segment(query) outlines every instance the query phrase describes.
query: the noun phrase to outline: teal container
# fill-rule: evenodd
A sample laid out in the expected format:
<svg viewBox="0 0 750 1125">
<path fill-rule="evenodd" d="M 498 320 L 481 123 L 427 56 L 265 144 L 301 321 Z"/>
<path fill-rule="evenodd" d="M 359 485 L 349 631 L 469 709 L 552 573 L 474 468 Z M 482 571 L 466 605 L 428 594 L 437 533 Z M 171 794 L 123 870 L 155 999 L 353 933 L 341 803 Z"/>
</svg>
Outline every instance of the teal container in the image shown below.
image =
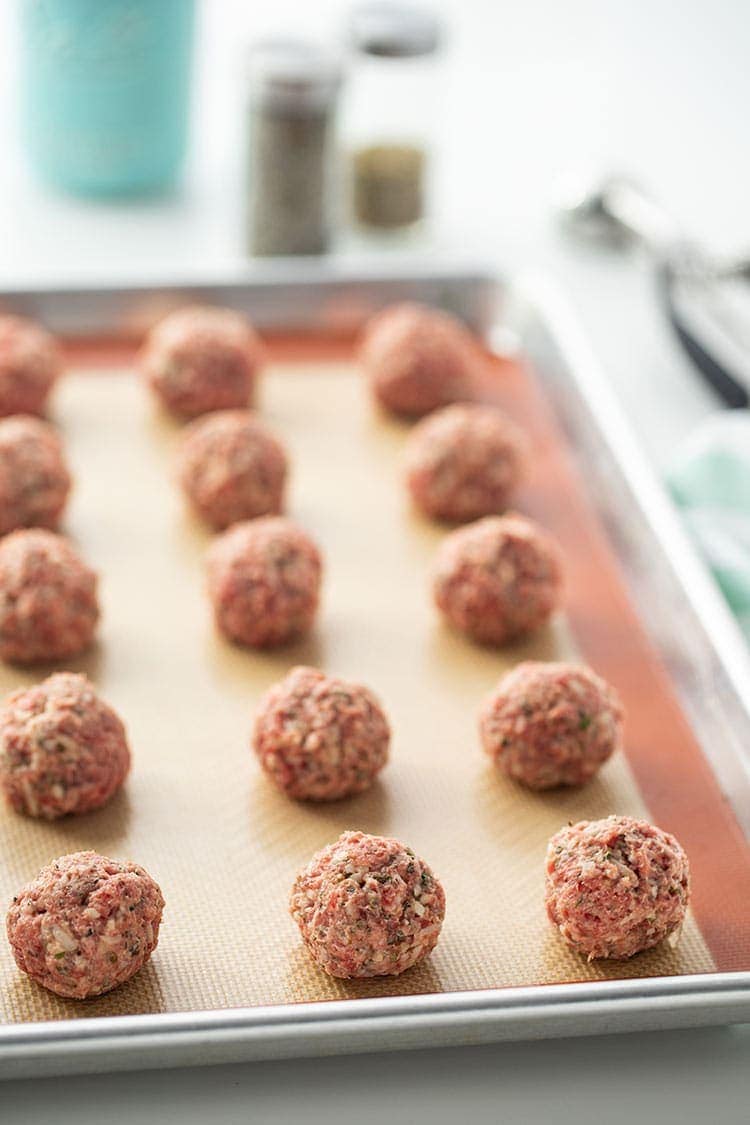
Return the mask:
<svg viewBox="0 0 750 1125">
<path fill-rule="evenodd" d="M 21 63 L 21 98 L 24 134 L 31 162 L 39 176 L 51 186 L 79 195 L 132 195 L 166 190 L 176 182 L 187 147 L 195 0 L 20 0 Z"/>
</svg>

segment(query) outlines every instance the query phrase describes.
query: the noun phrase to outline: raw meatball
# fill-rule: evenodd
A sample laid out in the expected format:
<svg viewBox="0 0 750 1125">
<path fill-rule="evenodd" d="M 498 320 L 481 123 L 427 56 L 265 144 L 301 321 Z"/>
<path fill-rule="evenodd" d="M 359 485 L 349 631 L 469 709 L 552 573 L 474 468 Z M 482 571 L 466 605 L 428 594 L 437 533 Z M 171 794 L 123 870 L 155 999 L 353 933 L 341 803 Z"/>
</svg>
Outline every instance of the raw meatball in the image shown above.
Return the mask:
<svg viewBox="0 0 750 1125">
<path fill-rule="evenodd" d="M 581 785 L 590 779 L 621 744 L 623 709 L 615 690 L 587 667 L 561 663 L 524 662 L 518 665 L 502 679 L 484 706 L 480 720 L 480 732 L 484 749 L 505 774 L 534 789 L 545 789 L 563 785 Z"/>
<path fill-rule="evenodd" d="M 231 640 L 247 646 L 262 648 L 275 646 L 309 631 L 317 612 L 322 566 L 319 551 L 307 534 L 290 521 L 281 517 L 264 517 L 234 525 L 217 538 L 208 553 L 208 587 L 217 626 Z"/>
<path fill-rule="evenodd" d="M 688 859 L 675 837 L 644 821 L 614 815 L 598 821 L 584 821 L 561 830 L 550 840 L 547 852 L 545 901 L 549 917 L 566 941 L 590 960 L 600 958 L 625 959 L 654 946 L 680 928 L 685 916 L 690 892 Z"/>
<path fill-rule="evenodd" d="M 287 461 L 282 445 L 257 418 L 251 411 L 216 411 L 191 423 L 185 433 L 179 459 L 179 478 L 184 491 L 198 513 L 211 527 L 221 530 L 236 522 L 269 514 L 277 514 L 282 510 Z"/>
<path fill-rule="evenodd" d="M 216 410 L 246 407 L 252 399 L 257 372 L 261 362 L 261 346 L 258 336 L 244 317 L 233 310 L 194 306 L 173 312 L 156 325 L 149 334 L 141 358 L 141 366 L 148 382 L 165 407 L 178 417 L 188 418 Z"/>
<path fill-rule="evenodd" d="M 144 966 L 157 945 L 164 902 L 159 886 L 145 870 L 134 863 L 114 861 L 90 851 L 63 856 L 40 871 L 37 878 L 15 896 L 7 917 L 7 932 L 17 966 L 39 984 L 60 996 L 81 999 L 105 993 L 130 979 Z"/>
<path fill-rule="evenodd" d="M 311 667 L 296 667 L 280 682 L 273 686 L 262 701 L 256 718 L 253 737 L 254 748 L 264 770 L 282 791 L 296 799 L 335 800 L 367 789 L 387 761 L 390 736 L 389 724 L 377 699 L 366 687 L 331 677 Z"/>
<path fill-rule="evenodd" d="M 66 504 L 71 482 L 60 439 L 52 426 L 36 417 L 25 415 L 17 415 L 0 420 L 0 536 L 20 527 L 38 526 L 56 529 Z"/>
<path fill-rule="evenodd" d="M 81 559 L 67 540 L 47 530 L 31 529 L 14 531 L 0 541 L 0 658 L 6 661 L 25 664 L 63 659 L 78 654 L 91 644 L 98 619 L 97 576 Z"/>
<path fill-rule="evenodd" d="M 437 943 L 445 912 L 445 891 L 428 866 L 398 840 L 349 831 L 318 853 L 297 877 L 292 891 L 290 909 L 313 961 L 333 977 L 358 978 L 400 974 L 427 956 Z"/>
<path fill-rule="evenodd" d="M 504 511 L 511 495 L 525 475 L 528 462 L 528 449 L 525 436 L 520 428 L 495 407 L 475 404 L 456 404 L 435 412 L 416 426 L 407 443 L 406 464 L 408 486 L 415 502 L 427 515 L 451 522 L 464 522 Z"/>
<path fill-rule="evenodd" d="M 434 597 L 437 605 L 451 625 L 483 644 L 500 645 L 533 631 L 542 626 L 560 604 L 562 592 L 562 569 L 560 549 L 550 535 L 533 522 L 517 514 L 510 514 L 502 517 L 488 517 L 450 533 L 439 547 L 434 575 Z"/>
<path fill-rule="evenodd" d="M 61 360 L 55 340 L 44 328 L 28 319 L 9 315 L 0 317 L 0 416 L 15 414 L 40 414 L 44 412 L 49 393 L 61 370 Z"/>
<path fill-rule="evenodd" d="M 0 713 L 0 786 L 12 807 L 19 812 L 50 820 L 69 814 L 85 813 L 105 804 L 121 786 L 129 770 L 130 755 L 124 726 L 117 714 L 97 696 L 86 676 L 69 673 L 59 673 L 30 688 L 16 691 L 7 699 Z"/>
<path fill-rule="evenodd" d="M 360 357 L 375 396 L 382 406 L 398 415 L 419 417 L 439 407 L 471 397 L 474 373 L 479 361 L 479 350 L 470 334 L 461 322 L 448 313 L 415 304 L 406 303 L 388 307 L 373 318 L 366 327 L 361 347 Z"/>
</svg>

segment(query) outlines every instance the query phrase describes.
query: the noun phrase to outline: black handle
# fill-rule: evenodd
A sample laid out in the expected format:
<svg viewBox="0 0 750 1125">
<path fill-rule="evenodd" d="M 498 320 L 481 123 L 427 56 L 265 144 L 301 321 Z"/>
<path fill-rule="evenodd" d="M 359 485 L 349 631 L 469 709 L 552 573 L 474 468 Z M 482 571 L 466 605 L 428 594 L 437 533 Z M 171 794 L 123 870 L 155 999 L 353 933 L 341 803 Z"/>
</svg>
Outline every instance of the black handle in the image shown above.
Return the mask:
<svg viewBox="0 0 750 1125">
<path fill-rule="evenodd" d="M 659 268 L 657 276 L 660 292 L 670 322 L 684 350 L 699 371 L 728 407 L 735 409 L 747 408 L 750 404 L 750 395 L 745 387 L 717 358 L 706 351 L 678 309 L 674 297 L 675 274 L 668 264 Z"/>
</svg>

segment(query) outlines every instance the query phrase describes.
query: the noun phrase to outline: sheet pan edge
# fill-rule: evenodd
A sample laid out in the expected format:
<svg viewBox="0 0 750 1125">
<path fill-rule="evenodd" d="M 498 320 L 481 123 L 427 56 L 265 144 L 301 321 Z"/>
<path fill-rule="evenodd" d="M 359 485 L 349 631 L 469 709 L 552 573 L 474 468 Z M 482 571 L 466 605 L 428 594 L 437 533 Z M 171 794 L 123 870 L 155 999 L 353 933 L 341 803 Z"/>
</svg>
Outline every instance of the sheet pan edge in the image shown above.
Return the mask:
<svg viewBox="0 0 750 1125">
<path fill-rule="evenodd" d="M 258 1009 L 124 1017 L 0 1028 L 0 1078 L 6 1078 L 106 1071 L 405 1048 L 734 1023 L 750 1020 L 750 972 L 699 976 L 561 985 L 367 1001 L 356 1000 Z M 459 303 L 478 327 L 488 327 L 488 299 L 504 295 L 504 288 L 491 273 L 447 271 L 407 273 L 394 281 L 398 295 L 406 279 L 410 294 L 429 299 L 441 285 L 451 295 L 465 287 Z M 559 325 L 560 303 L 531 297 L 529 306 L 537 318 L 555 308 L 549 327 L 553 338 Z M 689 552 L 692 585 L 700 587 L 702 601 L 714 606 L 705 575 L 697 576 L 696 564 Z M 733 685 L 745 683 L 745 671 L 735 644 L 731 643 Z M 46 304 L 59 294 L 18 295 L 22 306 Z M 331 286 L 371 284 L 371 279 L 344 276 L 326 280 Z M 80 291 L 70 303 L 69 322 L 73 326 L 86 293 Z M 117 295 L 113 289 L 100 308 L 117 307 Z M 377 278 L 377 296 L 387 292 L 388 278 Z M 733 633 L 724 613 L 721 620 L 724 637 Z M 263 288 L 264 281 L 252 276 L 246 286 Z M 315 285 L 312 277 L 294 282 L 299 286 Z M 278 281 L 265 294 L 284 292 Z M 312 316 L 317 305 L 312 299 L 307 310 Z M 232 286 L 241 292 L 244 284 L 233 281 Z M 14 294 L 0 295 L 12 304 Z M 565 362 L 576 361 L 569 352 Z"/>
</svg>

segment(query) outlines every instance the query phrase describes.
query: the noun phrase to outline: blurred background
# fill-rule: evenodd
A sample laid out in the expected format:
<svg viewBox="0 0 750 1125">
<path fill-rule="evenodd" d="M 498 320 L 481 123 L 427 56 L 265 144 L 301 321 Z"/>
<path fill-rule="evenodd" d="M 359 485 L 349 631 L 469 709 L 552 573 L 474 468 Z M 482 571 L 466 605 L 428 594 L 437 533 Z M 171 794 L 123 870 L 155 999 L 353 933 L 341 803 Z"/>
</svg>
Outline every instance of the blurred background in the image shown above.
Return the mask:
<svg viewBox="0 0 750 1125">
<path fill-rule="evenodd" d="M 282 0 L 260 5 L 241 0 L 197 0 L 187 156 L 174 185 L 160 193 L 83 198 L 52 187 L 34 169 L 34 148 L 44 136 L 44 106 L 56 105 L 53 73 L 39 71 L 40 54 L 57 67 L 66 48 L 38 31 L 62 18 L 90 27 L 92 10 L 112 7 L 83 0 L 6 0 L 0 7 L 0 284 L 5 288 L 94 277 L 107 279 L 216 276 L 249 269 L 248 200 L 254 173 L 248 107 L 256 72 L 250 47 L 269 36 L 307 37 L 343 55 L 344 79 L 336 99 L 336 143 L 344 145 L 371 113 L 392 119 L 414 112 L 430 155 L 428 218 L 418 231 L 366 233 L 339 214 L 329 242 L 335 255 L 402 255 L 478 258 L 507 275 L 528 268 L 548 270 L 562 282 L 656 459 L 715 405 L 713 396 L 691 372 L 655 304 L 649 267 L 641 257 L 585 245 L 561 234 L 554 209 L 564 182 L 604 170 L 633 174 L 688 229 L 718 253 L 739 254 L 750 242 L 750 220 L 746 206 L 750 153 L 742 141 L 750 86 L 746 57 L 750 10 L 744 0 L 568 0 L 563 5 L 552 0 L 437 0 L 429 6 L 440 26 L 440 49 L 428 62 L 427 103 L 415 106 L 400 82 L 378 81 L 371 97 L 361 77 L 367 61 L 346 48 L 352 5 L 343 0 Z M 674 406 L 670 412 L 639 411 L 644 386 L 656 380 Z M 188 38 L 161 45 L 166 81 L 175 82 L 175 58 L 189 50 Z M 185 22 L 191 0 L 145 5 L 173 10 L 165 16 Z M 130 2 L 124 34 L 137 34 L 140 4 Z M 75 63 L 79 88 L 91 59 Z"/>
<path fill-rule="evenodd" d="M 443 31 L 438 97 L 432 106 L 436 165 L 432 234 L 436 245 L 493 255 L 509 267 L 555 256 L 546 239 L 557 177 L 595 164 L 640 176 L 688 227 L 716 245 L 733 251 L 750 240 L 746 203 L 750 153 L 741 141 L 750 82 L 746 60 L 750 13 L 744 0 L 636 0 L 627 4 L 613 0 L 526 0 L 523 4 L 492 0 L 433 0 Z M 0 165 L 0 266 L 3 282 L 83 270 L 115 273 L 135 268 L 220 268 L 242 256 L 249 45 L 271 34 L 308 36 L 334 47 L 343 43 L 350 5 L 344 0 L 277 0 L 271 5 L 237 0 L 197 0 L 191 130 L 185 175 L 174 193 L 160 200 L 104 203 L 84 208 L 43 188 L 29 169 L 19 128 L 19 11 L 29 8 L 75 10 L 81 3 L 5 3 L 0 5 L 0 133 L 3 155 Z M 341 89 L 342 115 L 353 84 Z"/>
<path fill-rule="evenodd" d="M 655 260 L 637 247 L 584 236 L 562 220 L 561 207 L 603 176 L 628 176 L 664 207 L 676 232 L 702 245 L 701 267 L 743 259 L 750 244 L 750 150 L 743 142 L 750 85 L 746 51 L 750 28 L 750 6 L 743 0 L 528 0 L 516 4 L 499 0 L 329 0 L 252 3 L 242 0 L 5 0 L 0 13 L 0 287 L 234 278 L 250 275 L 278 254 L 324 255 L 327 269 L 348 263 L 479 264 L 509 279 L 529 270 L 551 275 L 572 304 L 654 463 L 664 473 L 702 422 L 727 404 L 690 360 L 668 321 Z M 725 318 L 726 302 L 712 283 L 688 295 L 690 328 L 709 309 L 709 336 Z M 730 352 L 750 381 L 750 309 L 732 310 Z M 743 501 L 750 497 L 750 467 L 733 456 L 728 476 Z M 750 535 L 742 515 L 740 563 L 750 621 Z M 722 430 L 709 441 L 710 460 L 727 439 Z M 750 446 L 745 422 L 734 445 Z M 731 555 L 738 537 L 732 514 Z"/>
</svg>

